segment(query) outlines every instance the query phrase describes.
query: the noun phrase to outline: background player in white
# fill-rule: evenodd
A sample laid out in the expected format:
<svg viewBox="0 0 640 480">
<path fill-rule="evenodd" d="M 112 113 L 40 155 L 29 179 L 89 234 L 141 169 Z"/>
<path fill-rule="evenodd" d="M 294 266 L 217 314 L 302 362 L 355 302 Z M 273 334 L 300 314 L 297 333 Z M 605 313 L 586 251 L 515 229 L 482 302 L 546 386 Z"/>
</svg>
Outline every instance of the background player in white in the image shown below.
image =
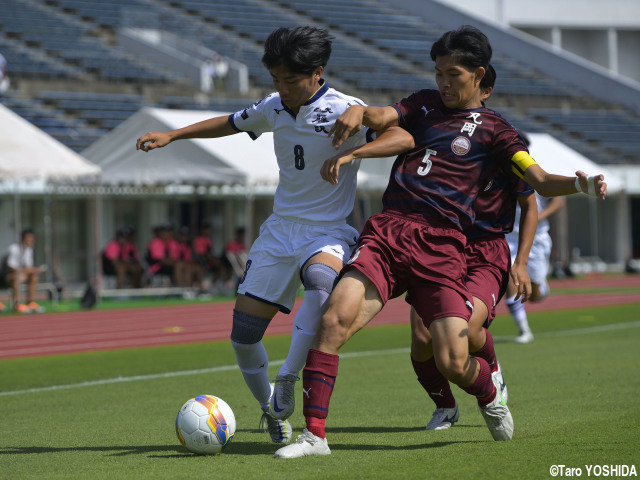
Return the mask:
<svg viewBox="0 0 640 480">
<path fill-rule="evenodd" d="M 286 419 L 294 410 L 294 386 L 318 327 L 322 308 L 332 289 L 336 278 L 356 242 L 358 232 L 346 223 L 346 218 L 353 208 L 359 159 L 341 170 L 341 184 L 334 186 L 324 181 L 319 173 L 324 161 L 337 153 L 327 136 L 336 118 L 352 104 L 364 105 L 362 101 L 331 89 L 321 77 L 331 53 L 331 38 L 326 30 L 309 27 L 276 29 L 265 41 L 263 63 L 271 74 L 276 91 L 248 108 L 226 117 L 217 117 L 176 130 L 162 133 L 148 133 L 137 140 L 137 148 L 145 151 L 164 146 L 175 140 L 193 138 L 212 138 L 245 132 L 255 139 L 264 132 L 274 131 L 274 147 L 280 172 L 273 213 L 260 228 L 260 234 L 251 248 L 239 287 L 233 318 L 231 340 L 239 367 L 249 388 L 260 404 L 272 441 L 286 444 L 291 439 L 291 427 Z M 290 352 L 276 379 L 275 388 L 270 384 L 267 371 L 268 357 L 261 338 L 277 311 L 290 312 L 302 281 L 305 288 L 304 300 L 294 322 Z M 399 127 L 380 133 L 375 145 L 389 145 L 388 150 L 381 150 L 385 155 L 394 155 L 413 146 L 413 138 Z M 366 141 L 366 128 L 362 129 L 341 146 L 341 151 L 364 145 Z"/>
<path fill-rule="evenodd" d="M 536 193 L 536 199 L 538 207 L 538 224 L 528 260 L 527 270 L 531 280 L 532 292 L 529 301 L 535 302 L 543 300 L 548 293 L 548 285 L 546 279 L 548 274 L 549 262 L 552 246 L 552 240 L 549 234 L 549 222 L 548 218 L 566 206 L 563 197 L 544 197 Z M 520 331 L 520 335 L 516 337 L 515 342 L 520 343 L 530 343 L 535 339 L 529 326 L 524 303 L 516 297 L 517 289 L 511 280 L 507 287 L 505 302 L 514 320 Z M 506 236 L 512 256 L 512 264 L 518 249 L 518 227 L 520 215 L 520 207 L 516 211 L 516 219 L 514 230 Z"/>
</svg>

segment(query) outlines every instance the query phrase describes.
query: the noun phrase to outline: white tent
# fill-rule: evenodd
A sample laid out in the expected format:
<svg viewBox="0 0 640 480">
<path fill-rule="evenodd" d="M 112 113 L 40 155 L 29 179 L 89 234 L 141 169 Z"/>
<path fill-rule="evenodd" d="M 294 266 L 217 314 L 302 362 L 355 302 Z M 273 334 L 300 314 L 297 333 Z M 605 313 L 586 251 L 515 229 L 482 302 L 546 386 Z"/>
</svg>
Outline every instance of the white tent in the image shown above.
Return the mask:
<svg viewBox="0 0 640 480">
<path fill-rule="evenodd" d="M 100 168 L 87 161 L 81 156 L 4 106 L 0 104 L 0 180 L 15 179 L 33 179 L 38 178 L 45 179 L 74 178 L 91 175 L 96 175 L 100 174 Z"/>
<path fill-rule="evenodd" d="M 544 170 L 550 173 L 568 176 L 574 176 L 577 170 L 581 170 L 589 175 L 604 174 L 607 185 L 608 193 L 613 194 L 621 192 L 624 188 L 624 184 L 618 176 L 604 167 L 594 162 L 548 134 L 544 133 L 526 133 L 530 141 L 529 147 L 531 155 Z"/>
<path fill-rule="evenodd" d="M 39 180 L 44 184 L 49 181 L 65 179 L 67 181 L 80 178 L 96 178 L 100 173 L 100 168 L 86 160 L 81 156 L 4 106 L 0 104 L 0 183 L 3 189 L 14 194 L 14 241 L 18 242 L 21 228 L 20 192 L 25 180 Z M 44 226 L 45 230 L 45 256 L 49 265 L 52 257 L 51 246 L 52 233 L 49 208 L 45 208 Z"/>
<path fill-rule="evenodd" d="M 559 212 L 555 223 L 558 255 L 561 259 L 567 260 L 574 255 L 569 250 L 577 245 L 581 245 L 581 255 L 600 259 L 608 255 L 608 261 L 622 265 L 631 252 L 631 239 L 628 206 L 624 182 L 614 173 L 605 167 L 592 161 L 546 133 L 528 133 L 530 144 L 529 148 L 532 156 L 546 172 L 574 177 L 576 170 L 581 170 L 589 175 L 603 174 L 607 185 L 608 194 L 605 203 L 583 195 L 572 195 L 567 198 L 567 207 Z"/>
<path fill-rule="evenodd" d="M 278 171 L 273 146 L 272 134 L 263 134 L 255 142 L 246 134 L 234 135 L 216 139 L 194 139 L 177 143 L 149 154 L 135 149 L 136 138 L 149 131 L 165 131 L 183 127 L 216 116 L 229 115 L 225 112 L 176 110 L 145 107 L 139 111 L 84 151 L 84 156 L 101 167 L 103 171 L 101 183 L 107 185 L 157 186 L 175 184 L 204 185 L 223 185 L 236 184 L 251 185 L 264 184 L 276 186 L 278 179 Z"/>
</svg>

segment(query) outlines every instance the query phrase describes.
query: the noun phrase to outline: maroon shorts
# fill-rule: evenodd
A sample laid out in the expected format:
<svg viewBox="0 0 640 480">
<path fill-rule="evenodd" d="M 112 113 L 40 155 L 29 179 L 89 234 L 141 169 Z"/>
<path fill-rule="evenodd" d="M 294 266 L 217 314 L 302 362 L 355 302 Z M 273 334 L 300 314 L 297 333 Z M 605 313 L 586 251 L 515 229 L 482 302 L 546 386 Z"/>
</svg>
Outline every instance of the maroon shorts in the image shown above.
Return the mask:
<svg viewBox="0 0 640 480">
<path fill-rule="evenodd" d="M 466 275 L 466 265 L 464 254 L 466 239 L 464 235 L 456 230 L 431 226 L 392 214 L 382 213 L 371 217 L 367 222 L 360 237 L 358 246 L 342 273 L 354 267 L 365 275 L 376 287 L 383 303 L 407 292 L 406 301 L 414 307 L 427 327 L 436 319 L 452 316 L 469 320 L 472 310 L 472 298 L 464 283 Z"/>
<path fill-rule="evenodd" d="M 509 278 L 510 264 L 510 250 L 504 236 L 469 240 L 465 252 L 467 267 L 466 285 L 472 296 L 481 300 L 488 307 L 488 317 L 484 325 L 488 328 L 496 314 L 496 306 L 505 292 Z"/>
</svg>

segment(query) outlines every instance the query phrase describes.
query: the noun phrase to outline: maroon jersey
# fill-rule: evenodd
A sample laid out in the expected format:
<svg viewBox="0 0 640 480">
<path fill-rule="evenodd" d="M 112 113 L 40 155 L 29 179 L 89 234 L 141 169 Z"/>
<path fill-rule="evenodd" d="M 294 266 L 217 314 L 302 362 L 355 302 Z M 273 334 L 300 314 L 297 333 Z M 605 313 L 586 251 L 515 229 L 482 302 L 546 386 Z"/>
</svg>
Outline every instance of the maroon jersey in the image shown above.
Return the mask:
<svg viewBox="0 0 640 480">
<path fill-rule="evenodd" d="M 519 196 L 530 195 L 535 192 L 528 184 L 511 172 L 507 174 L 500 170 L 489 182 L 486 186 L 478 195 L 474 203 L 475 221 L 472 227 L 464 233 L 470 240 L 491 235 L 503 235 L 512 231 L 516 213 L 517 200 Z"/>
<path fill-rule="evenodd" d="M 400 125 L 413 135 L 416 147 L 399 156 L 394 164 L 388 186 L 383 197 L 384 210 L 402 215 L 423 222 L 463 231 L 469 229 L 474 223 L 474 199 L 499 169 L 511 171 L 511 159 L 518 151 L 527 151 L 527 147 L 516 130 L 496 112 L 485 107 L 467 110 L 456 110 L 445 107 L 441 100 L 439 91 L 422 89 L 392 106 L 398 111 Z"/>
</svg>

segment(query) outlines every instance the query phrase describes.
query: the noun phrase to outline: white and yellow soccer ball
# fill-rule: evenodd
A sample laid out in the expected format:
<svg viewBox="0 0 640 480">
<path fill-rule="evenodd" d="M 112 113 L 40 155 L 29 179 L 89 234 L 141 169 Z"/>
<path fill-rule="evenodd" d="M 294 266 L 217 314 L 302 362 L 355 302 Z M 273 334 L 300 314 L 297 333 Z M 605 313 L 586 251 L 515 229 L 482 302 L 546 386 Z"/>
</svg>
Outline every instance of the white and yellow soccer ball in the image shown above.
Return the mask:
<svg viewBox="0 0 640 480">
<path fill-rule="evenodd" d="M 194 453 L 204 455 L 217 454 L 223 451 L 231 442 L 235 434 L 236 424 L 234 413 L 228 404 L 218 397 L 211 395 L 200 395 L 190 399 L 182 406 L 177 415 L 175 423 L 176 433 L 181 444 L 188 450 Z"/>
</svg>

